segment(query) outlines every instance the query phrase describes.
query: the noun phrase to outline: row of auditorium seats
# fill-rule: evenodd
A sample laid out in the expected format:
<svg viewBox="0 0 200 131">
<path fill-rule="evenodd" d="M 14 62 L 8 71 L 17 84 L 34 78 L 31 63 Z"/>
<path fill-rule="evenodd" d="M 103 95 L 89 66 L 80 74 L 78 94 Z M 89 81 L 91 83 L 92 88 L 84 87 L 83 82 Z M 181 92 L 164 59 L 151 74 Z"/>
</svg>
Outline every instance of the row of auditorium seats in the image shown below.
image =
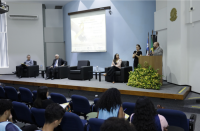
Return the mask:
<svg viewBox="0 0 200 131">
<path fill-rule="evenodd" d="M 13 101 L 13 106 L 16 117 L 17 120 L 23 122 L 28 123 L 35 124 L 39 127 L 42 127 L 44 123 L 45 119 L 44 118 L 44 114 L 45 110 L 43 109 L 32 108 L 28 109 L 27 103 L 33 103 L 34 99 L 36 98 L 37 92 L 36 90 L 32 92 L 27 88 L 20 87 L 18 93 L 17 91 L 14 87 L 10 87 L 6 86 L 4 88 L 0 86 L 0 98 L 9 99 Z M 73 113 L 66 112 L 62 122 L 61 126 L 63 130 L 71 130 L 83 130 L 87 121 L 85 120 L 79 119 L 81 118 L 77 115 L 83 115 L 86 119 L 86 115 L 91 112 L 95 112 L 98 110 L 95 106 L 99 99 L 99 98 L 94 99 L 94 103 L 90 106 L 88 99 L 85 97 L 77 95 L 72 95 L 71 98 L 71 102 L 73 106 L 72 109 Z M 195 119 L 194 115 L 191 115 L 190 119 L 187 119 L 186 115 L 182 112 L 177 110 L 163 109 L 158 109 L 157 112 L 165 117 L 168 122 L 170 126 L 175 126 L 183 128 L 186 131 L 194 131 L 195 123 Z M 68 102 L 65 97 L 64 95 L 57 93 L 51 93 L 50 95 L 52 100 L 56 103 L 62 104 Z M 125 110 L 126 114 L 130 115 L 134 113 L 135 103 L 125 102 L 122 105 Z M 100 126 L 103 122 L 103 120 L 94 119 L 90 119 L 89 122 L 90 128 L 100 128 Z M 19 91 L 20 93 L 20 97 L 18 97 Z M 78 124 L 71 124 L 75 122 Z"/>
</svg>

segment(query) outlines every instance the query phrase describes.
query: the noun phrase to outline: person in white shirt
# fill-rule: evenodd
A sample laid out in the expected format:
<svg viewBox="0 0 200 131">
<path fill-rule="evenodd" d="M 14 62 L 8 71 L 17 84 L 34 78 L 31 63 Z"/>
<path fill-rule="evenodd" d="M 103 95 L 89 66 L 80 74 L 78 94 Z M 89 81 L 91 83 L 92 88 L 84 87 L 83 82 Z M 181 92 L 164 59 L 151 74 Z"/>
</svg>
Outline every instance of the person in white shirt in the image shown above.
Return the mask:
<svg viewBox="0 0 200 131">
<path fill-rule="evenodd" d="M 49 75 L 51 72 L 52 76 L 51 79 L 53 80 L 54 79 L 54 75 L 56 71 L 56 67 L 63 66 L 65 65 L 65 61 L 61 58 L 60 59 L 58 54 L 56 54 L 55 56 L 55 60 L 54 58 L 52 65 L 47 69 L 47 73 L 46 76 L 47 74 L 46 80 L 49 79 Z"/>
</svg>

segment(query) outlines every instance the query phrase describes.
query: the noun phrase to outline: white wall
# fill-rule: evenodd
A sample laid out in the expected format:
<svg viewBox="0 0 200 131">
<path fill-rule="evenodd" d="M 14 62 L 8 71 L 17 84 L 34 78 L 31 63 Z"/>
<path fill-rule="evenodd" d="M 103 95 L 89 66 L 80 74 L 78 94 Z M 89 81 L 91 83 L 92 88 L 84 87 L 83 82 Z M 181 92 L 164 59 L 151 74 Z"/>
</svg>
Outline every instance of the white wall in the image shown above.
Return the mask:
<svg viewBox="0 0 200 131">
<path fill-rule="evenodd" d="M 38 15 L 40 19 L 36 20 L 15 20 L 8 18 L 7 22 L 8 26 L 7 28 L 8 30 L 8 48 L 9 64 L 9 68 L 0 68 L 0 74 L 11 74 L 13 70 L 14 72 L 16 69 L 16 65 L 23 63 L 26 59 L 27 54 L 30 54 L 32 59 L 38 61 L 36 62 L 40 65 L 44 65 L 44 60 L 43 33 L 43 29 L 42 8 L 42 4 L 36 3 L 15 2 L 7 2 L 10 8 L 10 10 L 8 14 L 13 14 L 34 15 Z"/>
<path fill-rule="evenodd" d="M 156 11 L 158 11 L 159 10 L 167 7 L 167 0 L 156 0 Z"/>
<path fill-rule="evenodd" d="M 167 7 L 161 9 L 160 10 L 155 12 L 154 15 L 154 30 L 157 31 L 158 31 L 158 36 L 157 40 L 160 44 L 160 45 L 163 50 L 163 80 L 166 80 L 167 78 Z M 156 4 L 156 7 L 158 7 L 158 4 Z M 163 7 L 163 5 L 160 6 Z"/>
<path fill-rule="evenodd" d="M 66 57 L 65 46 L 64 40 L 63 29 L 63 10 L 61 9 L 45 9 L 45 26 L 44 30 L 45 42 L 46 51 L 45 49 L 46 65 L 48 66 L 52 64 L 55 54 L 59 54 L 60 58 L 64 59 L 65 61 Z"/>
<path fill-rule="evenodd" d="M 156 1 L 157 10 L 154 15 L 155 21 L 155 28 L 158 32 L 158 40 L 162 46 L 165 42 L 164 53 L 163 57 L 166 56 L 165 63 L 162 67 L 166 69 L 163 73 L 164 76 L 167 75 L 167 81 L 173 83 L 180 85 L 188 85 L 192 86 L 192 91 L 199 92 L 200 94 L 200 87 L 199 89 L 200 81 L 199 82 L 200 75 L 199 71 L 200 63 L 200 58 L 199 60 L 200 53 L 199 49 L 200 49 L 199 39 L 200 29 L 200 1 L 190 0 L 192 1 L 167 1 L 167 6 L 163 9 L 164 5 L 160 1 Z M 177 8 L 177 13 L 178 19 L 174 22 L 170 22 L 170 13 L 172 8 Z M 192 6 L 196 9 L 189 13 L 189 8 Z M 164 12 L 165 8 L 167 10 L 166 14 Z M 167 24 L 163 20 L 164 18 L 167 22 Z M 163 28 L 167 25 L 166 29 Z M 166 15 L 166 19 L 163 15 Z"/>
<path fill-rule="evenodd" d="M 46 27 L 63 27 L 63 10 L 61 9 L 45 9 L 45 19 Z"/>
</svg>

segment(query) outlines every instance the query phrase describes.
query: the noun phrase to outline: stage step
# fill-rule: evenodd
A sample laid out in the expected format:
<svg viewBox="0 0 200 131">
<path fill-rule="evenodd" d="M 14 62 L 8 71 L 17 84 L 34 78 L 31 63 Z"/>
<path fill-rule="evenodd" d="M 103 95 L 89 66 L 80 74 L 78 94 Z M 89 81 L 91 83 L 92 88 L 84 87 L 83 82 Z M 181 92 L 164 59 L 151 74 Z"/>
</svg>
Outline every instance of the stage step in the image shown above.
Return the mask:
<svg viewBox="0 0 200 131">
<path fill-rule="evenodd" d="M 184 101 L 184 105 L 189 105 L 200 104 L 200 94 L 192 92 L 190 92 L 187 96 Z"/>
</svg>

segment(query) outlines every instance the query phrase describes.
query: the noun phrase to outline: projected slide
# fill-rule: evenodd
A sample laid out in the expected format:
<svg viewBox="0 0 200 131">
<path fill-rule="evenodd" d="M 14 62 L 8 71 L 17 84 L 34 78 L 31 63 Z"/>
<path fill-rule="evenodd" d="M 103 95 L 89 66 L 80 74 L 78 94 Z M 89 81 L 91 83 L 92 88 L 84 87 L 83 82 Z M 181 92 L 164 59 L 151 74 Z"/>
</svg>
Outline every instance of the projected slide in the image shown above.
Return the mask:
<svg viewBox="0 0 200 131">
<path fill-rule="evenodd" d="M 79 14 L 72 15 L 70 16 L 71 20 L 71 51 L 74 52 L 106 52 L 106 27 L 105 10 L 101 11 L 97 11 Z"/>
</svg>

